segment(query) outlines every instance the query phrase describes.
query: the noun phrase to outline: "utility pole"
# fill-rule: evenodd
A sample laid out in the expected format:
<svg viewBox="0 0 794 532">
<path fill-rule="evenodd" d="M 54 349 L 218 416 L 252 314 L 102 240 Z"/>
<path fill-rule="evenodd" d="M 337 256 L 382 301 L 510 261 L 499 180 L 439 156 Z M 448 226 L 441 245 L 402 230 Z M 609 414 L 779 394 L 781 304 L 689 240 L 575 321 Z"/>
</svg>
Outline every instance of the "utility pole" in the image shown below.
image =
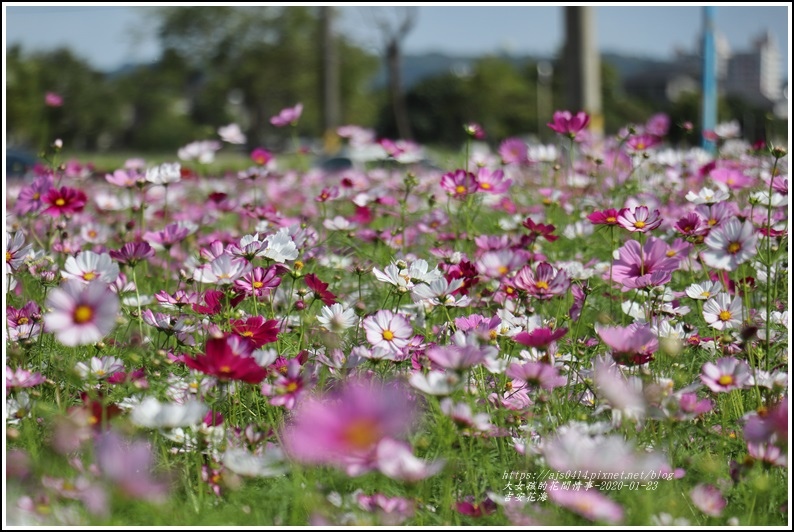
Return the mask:
<svg viewBox="0 0 794 532">
<path fill-rule="evenodd" d="M 339 69 L 339 61 L 337 41 L 334 31 L 334 24 L 335 10 L 333 6 L 322 6 L 320 10 L 321 38 L 322 78 L 322 89 L 324 141 L 324 150 L 330 154 L 339 150 L 339 140 L 336 134 L 336 129 L 340 124 L 341 114 L 340 110 Z"/>
<path fill-rule="evenodd" d="M 566 76 L 566 93 L 569 110 L 573 113 L 584 110 L 590 117 L 590 131 L 598 136 L 603 135 L 603 122 L 600 73 L 600 56 L 595 36 L 594 7 L 590 6 L 565 6 L 565 33 L 566 37 L 563 62 Z"/>
<path fill-rule="evenodd" d="M 714 14 L 717 7 L 711 6 L 704 6 L 703 11 L 702 69 L 702 132 L 709 131 L 713 132 L 716 126 L 717 114 L 717 69 L 714 33 Z M 715 145 L 713 141 L 708 139 L 706 135 L 701 134 L 703 149 L 712 153 L 715 151 Z"/>
</svg>

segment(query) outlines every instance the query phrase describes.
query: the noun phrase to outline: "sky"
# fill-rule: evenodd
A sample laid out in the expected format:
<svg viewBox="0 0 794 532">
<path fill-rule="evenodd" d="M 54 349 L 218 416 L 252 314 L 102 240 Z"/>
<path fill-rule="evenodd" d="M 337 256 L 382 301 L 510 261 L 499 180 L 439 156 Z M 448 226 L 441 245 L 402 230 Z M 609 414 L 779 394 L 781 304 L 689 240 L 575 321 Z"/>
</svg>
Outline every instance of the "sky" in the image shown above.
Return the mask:
<svg viewBox="0 0 794 532">
<path fill-rule="evenodd" d="M 153 21 L 146 15 L 152 10 L 141 5 L 61 4 L 48 5 L 7 2 L 4 6 L 5 46 L 20 44 L 25 52 L 47 50 L 66 45 L 97 69 L 109 71 L 128 63 L 155 61 L 159 56 L 160 50 L 155 37 Z M 403 42 L 404 53 L 444 52 L 450 54 L 473 55 L 504 52 L 551 56 L 562 46 L 564 35 L 564 4 L 509 4 L 496 2 L 485 5 L 412 3 L 419 7 L 415 25 Z M 647 58 L 672 59 L 676 48 L 693 52 L 702 26 L 703 8 L 689 4 L 648 4 L 633 6 L 593 3 L 595 23 L 595 38 L 601 51 L 618 52 Z M 734 53 L 749 50 L 758 35 L 768 30 L 772 32 L 781 54 L 781 71 L 787 79 L 791 15 L 789 3 L 715 4 L 715 26 Z M 339 30 L 363 47 L 376 52 L 381 44 L 380 35 L 372 29 L 374 16 L 397 16 L 401 7 L 370 7 L 335 4 L 340 12 Z"/>
</svg>

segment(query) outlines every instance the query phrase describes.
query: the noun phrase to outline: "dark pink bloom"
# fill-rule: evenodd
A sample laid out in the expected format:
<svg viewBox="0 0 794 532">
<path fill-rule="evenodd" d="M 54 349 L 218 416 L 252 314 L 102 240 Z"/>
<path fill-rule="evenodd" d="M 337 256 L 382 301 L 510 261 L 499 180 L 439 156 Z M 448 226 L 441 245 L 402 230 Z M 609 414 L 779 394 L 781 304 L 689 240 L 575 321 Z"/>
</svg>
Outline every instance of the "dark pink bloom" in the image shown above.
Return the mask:
<svg viewBox="0 0 794 532">
<path fill-rule="evenodd" d="M 314 292 L 315 298 L 322 300 L 324 304 L 329 306 L 335 304 L 337 296 L 328 290 L 328 283 L 323 282 L 314 274 L 307 274 L 304 278 L 307 286 Z"/>
<path fill-rule="evenodd" d="M 543 224 L 534 222 L 530 216 L 521 224 L 530 231 L 531 236 L 533 236 L 533 241 L 539 236 L 544 238 L 551 243 L 559 238 L 558 236 L 552 234 L 556 228 L 551 224 Z"/>
<path fill-rule="evenodd" d="M 590 117 L 585 112 L 581 111 L 574 115 L 569 111 L 556 111 L 553 115 L 553 121 L 546 125 L 559 134 L 568 136 L 571 140 L 582 140 L 583 136 L 582 133 L 588 125 L 590 121 Z"/>
<path fill-rule="evenodd" d="M 207 341 L 204 355 L 200 355 L 194 359 L 187 357 L 182 358 L 183 362 L 190 368 L 223 380 L 237 380 L 253 384 L 259 384 L 267 375 L 267 371 L 258 365 L 255 358 L 234 351 L 230 336 L 223 338 L 212 338 Z"/>
<path fill-rule="evenodd" d="M 276 342 L 279 331 L 278 320 L 273 319 L 267 320 L 261 316 L 252 316 L 244 320 L 240 319 L 230 321 L 232 328 L 232 333 L 244 339 L 252 344 L 255 350 L 269 343 Z"/>
<path fill-rule="evenodd" d="M 464 126 L 465 132 L 471 137 L 478 140 L 484 139 L 486 136 L 485 132 L 481 125 L 474 123 L 469 123 Z"/>
<path fill-rule="evenodd" d="M 541 349 L 545 349 L 551 344 L 565 335 L 568 329 L 563 327 L 558 329 L 553 330 L 548 327 L 539 327 L 528 333 L 523 331 L 513 336 L 513 339 L 520 344 Z"/>
<path fill-rule="evenodd" d="M 125 244 L 118 251 L 114 250 L 109 251 L 109 256 L 121 264 L 129 264 L 132 268 L 139 262 L 154 256 L 155 252 L 148 242 L 141 241 L 139 242 L 130 242 Z"/>
<path fill-rule="evenodd" d="M 549 390 L 566 385 L 566 378 L 560 375 L 556 367 L 544 362 L 531 361 L 522 364 L 514 363 L 510 364 L 505 374 L 512 379 L 516 379 L 525 383 L 531 385 Z M 520 389 L 523 386 L 519 386 L 514 381 L 512 390 Z"/>
<path fill-rule="evenodd" d="M 459 513 L 473 517 L 480 517 L 484 515 L 489 515 L 495 513 L 498 507 L 494 501 L 486 497 L 482 502 L 476 502 L 475 498 L 471 496 L 465 496 L 463 500 L 455 503 L 455 508 Z"/>
<path fill-rule="evenodd" d="M 645 133 L 646 134 L 632 135 L 626 142 L 626 146 L 635 151 L 639 152 L 647 150 L 660 144 L 662 139 L 656 135 Z"/>
<path fill-rule="evenodd" d="M 695 212 L 690 212 L 679 219 L 674 226 L 675 230 L 686 237 L 703 237 L 708 233 L 710 229 L 703 217 Z"/>
<path fill-rule="evenodd" d="M 273 159 L 273 154 L 264 148 L 258 147 L 251 152 L 250 156 L 253 161 L 257 164 L 264 166 Z"/>
<path fill-rule="evenodd" d="M 41 213 L 57 216 L 82 212 L 86 204 L 87 200 L 86 194 L 80 190 L 74 189 L 64 186 L 59 189 L 51 188 L 44 197 L 44 203 L 48 207 Z"/>
<path fill-rule="evenodd" d="M 235 290 L 247 295 L 252 295 L 257 298 L 261 298 L 270 294 L 272 290 L 280 285 L 281 279 L 278 275 L 278 270 L 274 264 L 266 269 L 259 267 L 255 267 L 252 271 L 245 274 L 239 279 L 235 280 L 234 284 Z"/>
<path fill-rule="evenodd" d="M 619 364 L 628 366 L 644 364 L 653 359 L 653 355 L 658 349 L 658 338 L 648 325 L 634 323 L 626 327 L 619 326 L 598 328 L 597 332 L 604 343 L 611 348 L 613 359 Z"/>
<path fill-rule="evenodd" d="M 602 211 L 595 211 L 586 217 L 593 225 L 618 225 L 619 210 L 610 208 Z"/>
</svg>

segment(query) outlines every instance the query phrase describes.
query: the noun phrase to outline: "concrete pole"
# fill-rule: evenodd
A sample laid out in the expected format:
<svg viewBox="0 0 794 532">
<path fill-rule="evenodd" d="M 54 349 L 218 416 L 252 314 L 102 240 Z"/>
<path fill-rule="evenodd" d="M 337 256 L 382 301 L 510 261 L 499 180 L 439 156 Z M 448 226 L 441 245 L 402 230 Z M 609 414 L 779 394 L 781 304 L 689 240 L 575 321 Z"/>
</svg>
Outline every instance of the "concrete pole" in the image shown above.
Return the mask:
<svg viewBox="0 0 794 532">
<path fill-rule="evenodd" d="M 714 131 L 717 118 L 717 66 L 714 33 L 714 14 L 717 7 L 711 6 L 704 6 L 703 11 L 702 70 L 702 131 Z M 702 148 L 714 154 L 715 146 L 713 141 L 707 139 L 706 136 L 702 135 Z"/>
<path fill-rule="evenodd" d="M 566 77 L 566 93 L 569 110 L 573 113 L 583 110 L 590 116 L 590 131 L 598 136 L 603 135 L 603 123 L 600 68 L 600 57 L 595 32 L 595 9 L 591 6 L 565 6 L 565 30 L 564 65 Z"/>
</svg>

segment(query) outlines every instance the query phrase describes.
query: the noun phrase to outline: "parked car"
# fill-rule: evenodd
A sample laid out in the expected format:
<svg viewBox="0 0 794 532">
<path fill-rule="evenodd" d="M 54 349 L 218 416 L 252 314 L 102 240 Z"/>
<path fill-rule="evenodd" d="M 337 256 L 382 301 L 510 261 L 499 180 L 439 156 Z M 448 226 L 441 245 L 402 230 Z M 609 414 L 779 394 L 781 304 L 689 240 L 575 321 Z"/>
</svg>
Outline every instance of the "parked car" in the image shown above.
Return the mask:
<svg viewBox="0 0 794 532">
<path fill-rule="evenodd" d="M 38 162 L 36 157 L 32 154 L 23 150 L 13 149 L 6 150 L 6 179 L 25 180 L 34 178 L 33 169 L 34 165 Z"/>
</svg>

